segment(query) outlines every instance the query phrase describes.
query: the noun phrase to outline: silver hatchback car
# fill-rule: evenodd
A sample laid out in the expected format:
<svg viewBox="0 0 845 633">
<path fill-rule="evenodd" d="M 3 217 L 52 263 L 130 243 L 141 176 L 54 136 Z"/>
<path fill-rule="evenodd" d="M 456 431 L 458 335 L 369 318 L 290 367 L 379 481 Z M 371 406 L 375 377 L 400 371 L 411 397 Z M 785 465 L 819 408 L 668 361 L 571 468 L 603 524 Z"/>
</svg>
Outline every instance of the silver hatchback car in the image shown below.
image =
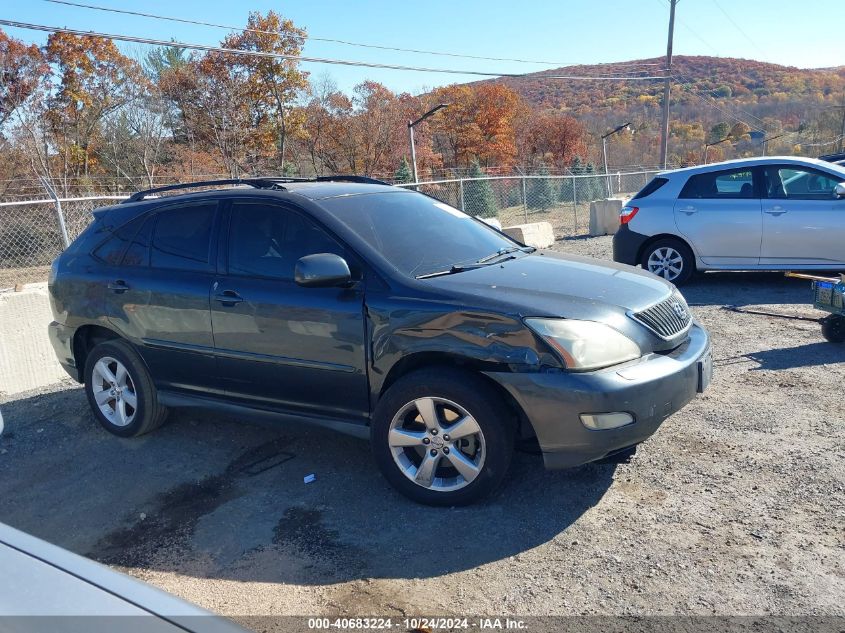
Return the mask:
<svg viewBox="0 0 845 633">
<path fill-rule="evenodd" d="M 687 281 L 696 270 L 845 270 L 845 167 L 816 159 L 789 157 L 768 157 L 736 160 L 660 173 L 623 207 L 620 218 L 621 224 L 613 240 L 614 261 L 639 266 L 678 285 Z"/>
</svg>

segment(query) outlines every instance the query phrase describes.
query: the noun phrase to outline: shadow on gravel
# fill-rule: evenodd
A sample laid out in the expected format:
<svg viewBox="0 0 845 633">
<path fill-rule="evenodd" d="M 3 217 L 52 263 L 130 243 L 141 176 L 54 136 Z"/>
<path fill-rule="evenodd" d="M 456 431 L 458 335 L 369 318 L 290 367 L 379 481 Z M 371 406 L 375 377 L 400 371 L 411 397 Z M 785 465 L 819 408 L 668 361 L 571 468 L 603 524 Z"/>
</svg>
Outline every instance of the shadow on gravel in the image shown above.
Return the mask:
<svg viewBox="0 0 845 633">
<path fill-rule="evenodd" d="M 749 305 L 782 304 L 811 304 L 812 296 L 809 281 L 784 277 L 783 273 L 743 272 L 715 272 L 695 275 L 693 279 L 680 289 L 690 305 L 733 305 L 738 306 Z"/>
<path fill-rule="evenodd" d="M 832 364 L 841 364 L 845 358 L 845 345 L 841 345 L 827 342 L 817 342 L 787 348 L 771 349 L 743 355 L 758 363 L 757 370 L 780 370 L 801 367 L 808 367 Z"/>
<path fill-rule="evenodd" d="M 517 452 L 506 487 L 492 499 L 469 508 L 438 509 L 415 505 L 393 491 L 374 468 L 366 442 L 314 428 L 260 424 L 194 412 L 175 412 L 163 429 L 138 439 L 119 439 L 101 429 L 90 414 L 81 388 L 34 396 L 1 405 L 8 430 L 0 439 L 0 521 L 100 561 L 128 568 L 170 571 L 191 576 L 306 584 L 324 584 L 359 578 L 422 578 L 470 569 L 523 552 L 554 539 L 601 498 L 612 483 L 615 463 L 594 464 L 567 471 L 546 472 L 540 457 Z M 316 473 L 316 482 L 304 484 L 303 476 Z"/>
</svg>

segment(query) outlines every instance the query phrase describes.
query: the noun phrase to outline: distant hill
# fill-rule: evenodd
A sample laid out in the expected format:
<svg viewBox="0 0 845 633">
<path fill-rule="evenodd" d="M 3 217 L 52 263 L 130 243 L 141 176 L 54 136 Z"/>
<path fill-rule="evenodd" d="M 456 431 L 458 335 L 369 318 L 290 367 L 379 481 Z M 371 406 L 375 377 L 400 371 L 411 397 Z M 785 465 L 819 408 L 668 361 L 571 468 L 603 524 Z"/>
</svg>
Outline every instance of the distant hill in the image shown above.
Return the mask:
<svg viewBox="0 0 845 633">
<path fill-rule="evenodd" d="M 735 104 L 781 104 L 804 100 L 823 101 L 834 98 L 841 104 L 845 90 L 845 66 L 825 69 L 802 69 L 743 59 L 703 56 L 681 56 L 673 57 L 673 104 L 693 104 L 704 99 Z M 657 64 L 645 67 L 646 71 L 634 73 L 640 76 L 649 74 L 648 69 L 660 70 L 665 62 L 663 57 L 607 64 L 568 66 L 535 73 L 523 78 L 505 78 L 489 80 L 506 85 L 518 93 L 531 105 L 538 108 L 562 110 L 585 114 L 591 111 L 629 109 L 633 107 L 658 105 L 662 91 L 662 81 L 629 82 L 608 80 L 586 81 L 543 79 L 549 75 L 631 75 L 632 64 Z"/>
</svg>

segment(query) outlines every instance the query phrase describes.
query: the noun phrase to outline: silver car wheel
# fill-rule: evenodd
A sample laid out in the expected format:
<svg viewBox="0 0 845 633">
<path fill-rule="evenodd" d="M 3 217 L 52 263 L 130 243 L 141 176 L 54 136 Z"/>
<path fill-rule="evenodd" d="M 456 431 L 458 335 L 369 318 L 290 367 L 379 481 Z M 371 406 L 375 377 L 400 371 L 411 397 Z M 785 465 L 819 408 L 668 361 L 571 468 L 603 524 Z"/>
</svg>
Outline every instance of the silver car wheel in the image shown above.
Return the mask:
<svg viewBox="0 0 845 633">
<path fill-rule="evenodd" d="M 684 264 L 682 255 L 672 247 L 665 246 L 656 249 L 651 253 L 647 261 L 647 267 L 650 272 L 664 278 L 669 281 L 673 281 L 679 277 L 682 273 Z"/>
<path fill-rule="evenodd" d="M 470 484 L 481 473 L 486 455 L 486 446 L 483 432 L 474 417 L 460 405 L 444 398 L 424 397 L 409 402 L 398 411 L 391 422 L 388 437 L 388 443 L 395 463 L 406 477 L 423 488 L 443 492 L 458 490 Z"/>
<path fill-rule="evenodd" d="M 91 383 L 92 393 L 100 411 L 113 425 L 123 427 L 129 425 L 134 421 L 137 411 L 137 396 L 134 383 L 126 367 L 119 361 L 112 357 L 105 356 L 97 361 L 93 369 Z"/>
</svg>

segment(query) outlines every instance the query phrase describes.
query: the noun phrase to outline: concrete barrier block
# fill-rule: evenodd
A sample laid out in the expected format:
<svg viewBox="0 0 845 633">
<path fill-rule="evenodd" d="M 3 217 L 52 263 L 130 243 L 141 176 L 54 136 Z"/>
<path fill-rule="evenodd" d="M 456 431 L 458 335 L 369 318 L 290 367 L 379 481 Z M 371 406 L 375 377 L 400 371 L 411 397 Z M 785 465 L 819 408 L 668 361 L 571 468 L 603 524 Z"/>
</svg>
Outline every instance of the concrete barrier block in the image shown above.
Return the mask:
<svg viewBox="0 0 845 633">
<path fill-rule="evenodd" d="M 555 241 L 553 229 L 549 222 L 536 222 L 532 223 L 522 224 L 503 228 L 503 232 L 513 238 L 527 245 L 539 248 L 546 248 L 552 246 Z"/>
<path fill-rule="evenodd" d="M 592 236 L 609 235 L 615 234 L 619 226 L 619 214 L 624 203 L 624 199 L 618 198 L 610 198 L 608 199 L 591 202 L 590 207 L 590 212 L 589 233 Z"/>
<path fill-rule="evenodd" d="M 0 293 L 0 395 L 7 396 L 56 383 L 68 376 L 58 363 L 48 337 L 47 328 L 52 319 L 46 283 L 26 284 L 16 291 Z"/>
</svg>

